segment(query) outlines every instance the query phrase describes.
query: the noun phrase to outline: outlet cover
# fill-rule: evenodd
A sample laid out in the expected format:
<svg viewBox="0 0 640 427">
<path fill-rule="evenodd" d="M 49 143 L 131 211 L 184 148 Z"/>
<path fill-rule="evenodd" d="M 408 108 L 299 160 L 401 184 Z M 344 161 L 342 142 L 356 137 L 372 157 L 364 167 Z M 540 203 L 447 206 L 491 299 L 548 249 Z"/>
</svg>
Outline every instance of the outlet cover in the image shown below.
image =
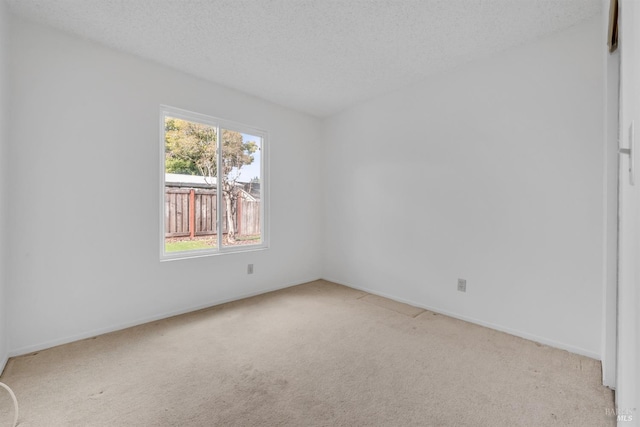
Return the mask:
<svg viewBox="0 0 640 427">
<path fill-rule="evenodd" d="M 248 264 L 247 267 L 247 274 L 253 274 L 254 271 L 253 264 Z"/>
<path fill-rule="evenodd" d="M 457 290 L 461 292 L 466 292 L 466 280 L 464 279 L 458 279 Z"/>
</svg>

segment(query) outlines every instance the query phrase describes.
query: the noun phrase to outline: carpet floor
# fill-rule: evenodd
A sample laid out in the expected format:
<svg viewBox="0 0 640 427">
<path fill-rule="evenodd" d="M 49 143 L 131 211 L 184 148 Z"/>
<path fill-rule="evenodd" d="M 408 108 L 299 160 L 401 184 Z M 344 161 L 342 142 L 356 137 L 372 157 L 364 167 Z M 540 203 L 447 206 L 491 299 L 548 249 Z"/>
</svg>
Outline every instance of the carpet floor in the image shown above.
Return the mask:
<svg viewBox="0 0 640 427">
<path fill-rule="evenodd" d="M 13 388 L 20 404 L 19 426 L 492 426 L 615 426 L 613 392 L 601 384 L 600 365 L 598 361 L 325 281 L 317 281 L 10 359 L 0 380 Z M 9 395 L 0 390 L 0 425 L 9 425 L 14 416 Z"/>
</svg>

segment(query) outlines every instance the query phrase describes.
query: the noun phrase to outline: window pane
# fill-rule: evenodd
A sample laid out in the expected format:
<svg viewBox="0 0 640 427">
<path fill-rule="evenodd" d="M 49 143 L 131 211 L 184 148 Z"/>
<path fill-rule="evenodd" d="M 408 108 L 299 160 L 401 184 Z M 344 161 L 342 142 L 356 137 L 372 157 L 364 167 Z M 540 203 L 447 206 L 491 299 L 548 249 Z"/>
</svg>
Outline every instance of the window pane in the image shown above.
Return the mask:
<svg viewBox="0 0 640 427">
<path fill-rule="evenodd" d="M 221 186 L 223 198 L 223 216 L 222 220 L 225 227 L 223 246 L 240 246 L 261 244 L 262 211 L 261 188 L 262 177 L 261 156 L 263 141 L 261 137 L 234 131 L 222 129 L 222 155 Z"/>
<path fill-rule="evenodd" d="M 164 117 L 165 162 L 165 236 L 164 249 L 169 253 L 217 248 L 217 230 L 216 225 L 217 205 L 216 186 L 217 164 L 217 141 L 216 128 L 212 126 L 168 116 Z"/>
</svg>

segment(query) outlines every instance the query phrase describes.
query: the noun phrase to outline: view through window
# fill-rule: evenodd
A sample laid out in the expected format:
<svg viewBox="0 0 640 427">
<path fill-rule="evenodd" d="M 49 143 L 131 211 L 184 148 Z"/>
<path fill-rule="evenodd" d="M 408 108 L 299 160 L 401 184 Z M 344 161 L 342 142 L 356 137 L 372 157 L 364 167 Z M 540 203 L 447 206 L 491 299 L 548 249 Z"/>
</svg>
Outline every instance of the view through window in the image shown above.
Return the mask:
<svg viewBox="0 0 640 427">
<path fill-rule="evenodd" d="M 163 209 L 162 256 L 168 258 L 251 249 L 265 246 L 264 229 L 264 157 L 265 134 L 257 130 L 202 115 L 164 107 L 162 114 L 162 161 L 164 204 Z"/>
</svg>

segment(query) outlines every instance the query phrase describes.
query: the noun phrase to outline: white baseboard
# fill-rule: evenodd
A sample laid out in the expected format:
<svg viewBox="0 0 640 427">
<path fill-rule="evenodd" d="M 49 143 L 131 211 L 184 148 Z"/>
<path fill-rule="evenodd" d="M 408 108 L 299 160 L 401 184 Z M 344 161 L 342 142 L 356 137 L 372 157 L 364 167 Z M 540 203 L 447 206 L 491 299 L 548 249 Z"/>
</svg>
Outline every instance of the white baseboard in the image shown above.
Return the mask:
<svg viewBox="0 0 640 427">
<path fill-rule="evenodd" d="M 1 358 L 0 359 L 0 375 L 2 375 L 8 361 L 9 356 L 6 354 L 1 356 L 3 357 Z"/>
<path fill-rule="evenodd" d="M 230 297 L 180 309 L 130 321 L 69 336 L 32 345 L 22 347 L 15 349 L 9 351 L 8 357 L 15 357 L 43 350 L 57 346 L 97 336 L 164 319 L 171 317 L 196 311 L 238 300 L 264 294 L 286 288 L 314 281 L 321 278 L 311 278 L 308 280 L 287 284 L 249 293 L 240 294 Z M 5 365 L 7 361 L 7 357 L 5 356 Z"/>
<path fill-rule="evenodd" d="M 383 297 L 399 302 L 407 304 L 437 313 L 486 327 L 512 335 L 573 353 L 601 361 L 601 355 L 585 349 L 549 339 L 501 325 L 485 321 L 436 307 L 409 300 L 365 287 L 350 284 L 328 278 L 324 278 L 324 280 L 366 292 Z"/>
<path fill-rule="evenodd" d="M 0 360 L 0 372 L 4 369 L 9 357 L 14 357 L 77 341 L 147 323 L 152 322 L 195 311 L 212 307 L 229 302 L 251 297 L 322 279 L 331 282 L 407 304 L 489 328 L 553 347 L 601 361 L 600 355 L 585 349 L 524 332 L 501 325 L 462 315 L 458 313 L 395 296 L 384 292 L 380 292 L 372 289 L 347 283 L 327 277 L 323 278 L 316 277 L 297 282 L 274 287 L 254 292 L 236 295 L 225 299 L 217 300 L 164 313 L 89 331 L 12 350 Z"/>
</svg>

